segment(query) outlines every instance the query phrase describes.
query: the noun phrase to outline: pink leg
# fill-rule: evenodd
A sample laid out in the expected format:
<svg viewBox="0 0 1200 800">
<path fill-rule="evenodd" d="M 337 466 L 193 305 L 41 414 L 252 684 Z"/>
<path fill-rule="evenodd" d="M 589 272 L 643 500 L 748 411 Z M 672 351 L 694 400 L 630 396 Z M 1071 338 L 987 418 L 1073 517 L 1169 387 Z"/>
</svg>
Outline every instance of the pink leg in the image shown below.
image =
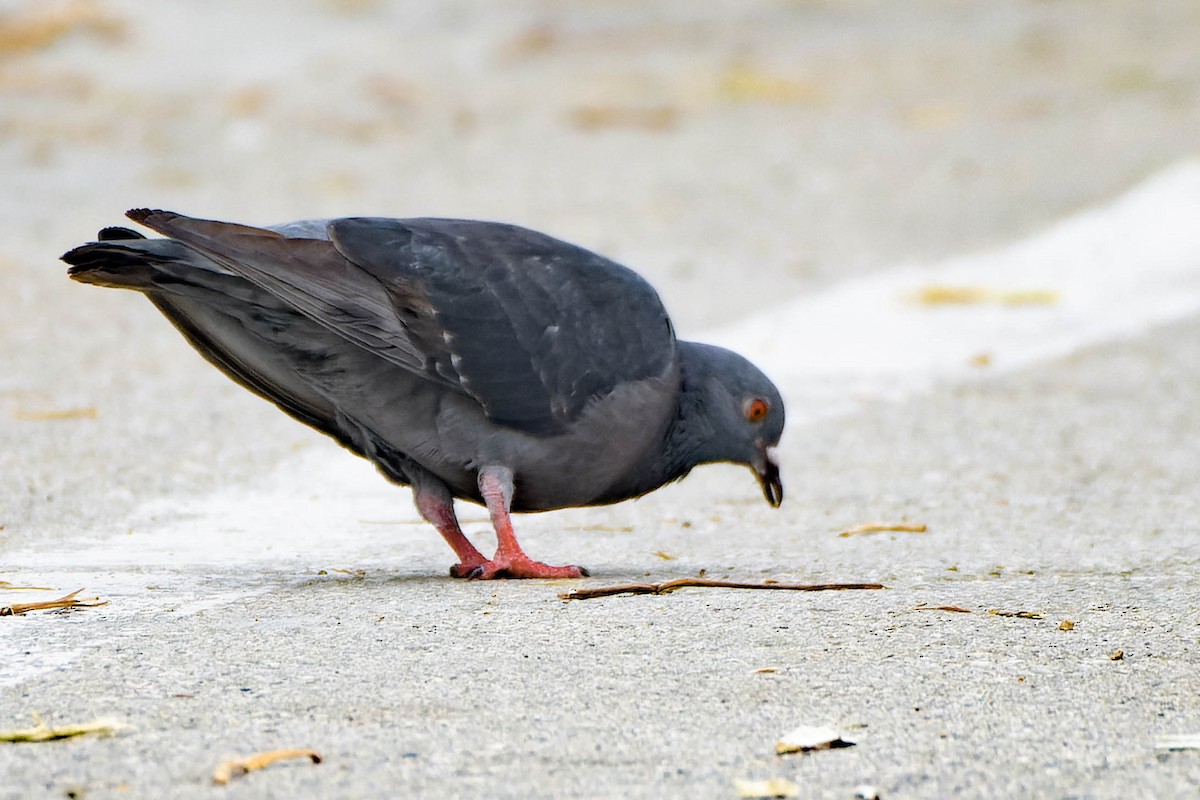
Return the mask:
<svg viewBox="0 0 1200 800">
<path fill-rule="evenodd" d="M 454 565 L 450 569 L 451 576 L 461 578 L 470 577 L 489 562 L 464 535 L 456 518 L 452 499 L 447 492 L 414 486 L 414 500 L 419 512 L 423 518 L 435 526 L 459 558 L 459 563 Z"/>
<path fill-rule="evenodd" d="M 488 467 L 480 471 L 478 479 L 479 487 L 488 509 L 498 540 L 497 551 L 491 560 L 483 564 L 478 573 L 471 576 L 480 579 L 493 579 L 502 577 L 523 578 L 575 578 L 587 576 L 587 571 L 577 566 L 552 566 L 531 560 L 522 550 L 513 531 L 509 510 L 511 505 L 513 486 L 512 472 L 502 467 Z"/>
</svg>

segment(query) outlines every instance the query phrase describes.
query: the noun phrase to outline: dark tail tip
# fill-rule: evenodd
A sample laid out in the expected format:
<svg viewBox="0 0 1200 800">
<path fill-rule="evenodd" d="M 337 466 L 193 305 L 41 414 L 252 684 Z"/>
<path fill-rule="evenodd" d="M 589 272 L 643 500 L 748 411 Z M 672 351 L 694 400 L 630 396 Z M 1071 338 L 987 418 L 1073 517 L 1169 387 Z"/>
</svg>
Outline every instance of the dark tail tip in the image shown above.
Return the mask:
<svg viewBox="0 0 1200 800">
<path fill-rule="evenodd" d="M 101 241 L 82 245 L 71 250 L 61 256 L 61 260 L 70 265 L 67 276 L 78 282 L 116 288 L 144 290 L 152 286 L 155 270 L 155 259 L 153 254 L 140 250 L 138 245 L 119 241 Z"/>
<path fill-rule="evenodd" d="M 163 210 L 143 208 L 129 209 L 125 215 L 130 219 L 160 233 L 169 235 L 165 229 L 172 222 L 182 216 L 174 212 Z"/>
<path fill-rule="evenodd" d="M 124 241 L 145 239 L 146 237 L 140 233 L 125 227 L 114 226 L 101 229 L 97 235 L 97 241 Z"/>
</svg>

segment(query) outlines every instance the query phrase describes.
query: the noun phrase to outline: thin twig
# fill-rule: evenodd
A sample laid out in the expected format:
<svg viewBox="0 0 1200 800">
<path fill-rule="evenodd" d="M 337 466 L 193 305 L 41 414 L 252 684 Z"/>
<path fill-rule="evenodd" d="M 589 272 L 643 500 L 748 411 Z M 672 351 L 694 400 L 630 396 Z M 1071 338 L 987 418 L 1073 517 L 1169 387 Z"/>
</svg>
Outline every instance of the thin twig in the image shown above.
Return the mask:
<svg viewBox="0 0 1200 800">
<path fill-rule="evenodd" d="M 632 595 L 647 594 L 664 595 L 683 588 L 714 588 L 801 591 L 873 590 L 884 589 L 884 585 L 876 583 L 802 584 L 762 583 L 741 582 L 699 578 L 684 578 L 657 584 L 638 583 L 588 589 L 580 589 L 558 595 L 562 600 L 581 600 L 625 594 Z"/>
<path fill-rule="evenodd" d="M 309 758 L 313 764 L 321 763 L 322 757 L 317 753 L 308 749 L 289 748 L 258 753 L 242 758 L 226 760 L 218 766 L 213 775 L 213 782 L 219 785 L 225 785 L 234 777 L 264 768 L 279 761 L 300 758 Z"/>
<path fill-rule="evenodd" d="M 100 601 L 96 598 L 90 598 L 81 600 L 76 597 L 83 590 L 82 588 L 55 600 L 26 603 L 15 603 L 5 606 L 0 606 L 0 616 L 14 616 L 24 614 L 30 611 L 60 608 L 90 608 L 107 605 L 109 601 Z"/>
</svg>

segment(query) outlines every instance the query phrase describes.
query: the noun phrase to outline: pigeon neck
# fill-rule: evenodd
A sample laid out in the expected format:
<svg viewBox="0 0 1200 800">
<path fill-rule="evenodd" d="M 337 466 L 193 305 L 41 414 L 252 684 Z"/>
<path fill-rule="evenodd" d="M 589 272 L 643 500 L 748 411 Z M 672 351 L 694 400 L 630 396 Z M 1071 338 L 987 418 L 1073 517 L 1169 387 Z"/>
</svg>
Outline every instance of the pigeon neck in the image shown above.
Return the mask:
<svg viewBox="0 0 1200 800">
<path fill-rule="evenodd" d="M 641 496 L 663 485 L 684 478 L 696 465 L 723 459 L 714 445 L 719 438 L 706 404 L 706 388 L 710 375 L 701 347 L 688 342 L 679 342 L 680 351 L 679 392 L 674 414 L 666 424 L 659 446 L 648 449 L 646 460 L 639 462 L 634 474 L 629 476 L 628 480 L 612 488 L 599 502 L 609 502 Z"/>
<path fill-rule="evenodd" d="M 713 450 L 713 446 L 717 440 L 716 431 L 706 407 L 705 384 L 708 378 L 701 352 L 688 342 L 680 342 L 681 361 L 679 398 L 676 413 L 667 430 L 665 446 L 663 450 L 662 477 L 664 482 L 676 480 L 686 476 L 691 469 L 699 464 L 721 459 L 721 455 Z"/>
</svg>

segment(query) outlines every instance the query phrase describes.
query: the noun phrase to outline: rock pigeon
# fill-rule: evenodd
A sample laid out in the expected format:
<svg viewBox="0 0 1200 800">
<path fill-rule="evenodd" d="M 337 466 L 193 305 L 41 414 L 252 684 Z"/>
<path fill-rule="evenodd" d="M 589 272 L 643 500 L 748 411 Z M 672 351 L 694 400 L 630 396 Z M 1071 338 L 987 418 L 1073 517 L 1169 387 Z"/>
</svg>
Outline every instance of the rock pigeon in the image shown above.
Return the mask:
<svg viewBox="0 0 1200 800">
<path fill-rule="evenodd" d="M 724 348 L 678 340 L 657 292 L 636 273 L 588 250 L 512 224 L 437 218 L 347 218 L 303 221 L 263 228 L 186 217 L 169 211 L 136 209 L 126 216 L 168 238 L 151 239 L 123 226 L 103 229 L 97 239 L 65 253 L 70 277 L 84 283 L 142 291 L 204 357 L 236 382 L 370 461 L 392 482 L 412 487 L 416 508 L 446 539 L 458 558 L 450 575 L 466 578 L 567 578 L 588 575 L 580 566 L 550 566 L 527 557 L 515 538 L 509 514 L 605 504 L 639 497 L 709 462 L 733 462 L 751 467 L 769 504 L 778 508 L 784 495 L 774 449 L 784 428 L 784 407 L 778 388 L 748 360 Z M 496 554 L 489 560 L 463 535 L 453 507 L 456 498 L 486 505 L 498 540 Z"/>
</svg>

